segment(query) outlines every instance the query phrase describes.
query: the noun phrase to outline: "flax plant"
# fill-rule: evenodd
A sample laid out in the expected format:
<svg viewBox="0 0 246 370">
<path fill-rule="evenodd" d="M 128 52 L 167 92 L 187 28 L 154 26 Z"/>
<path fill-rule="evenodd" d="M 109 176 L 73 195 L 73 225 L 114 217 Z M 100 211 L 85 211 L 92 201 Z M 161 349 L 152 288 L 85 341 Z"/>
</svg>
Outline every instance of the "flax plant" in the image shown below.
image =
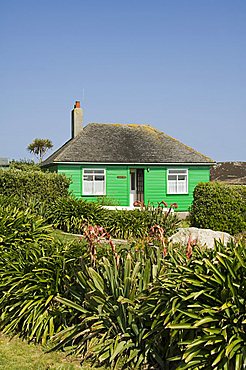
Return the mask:
<svg viewBox="0 0 246 370">
<path fill-rule="evenodd" d="M 168 273 L 160 277 L 157 284 L 151 293 L 155 308 L 149 315 L 157 317 L 153 329 L 164 328 L 169 329 L 173 342 L 178 344 L 180 354 L 170 359 L 180 362 L 176 370 L 187 369 L 193 369 L 240 370 L 246 367 L 246 277 L 246 256 L 245 245 L 241 244 L 236 245 L 232 243 L 226 247 L 221 243 L 217 242 L 214 250 L 200 249 L 190 243 L 185 255 L 174 253 L 174 249 L 169 251 L 170 264 Z M 168 315 L 166 309 L 166 292 L 170 292 L 169 307 L 170 311 Z M 158 291 L 163 293 L 157 298 Z"/>
<path fill-rule="evenodd" d="M 86 251 L 82 242 L 80 244 L 63 242 L 55 239 L 52 235 L 52 227 L 45 224 L 45 220 L 32 214 L 29 209 L 22 211 L 9 206 L 5 208 L 0 206 L 0 329 L 6 333 L 16 333 L 30 341 L 45 343 L 54 333 L 62 329 L 69 318 L 69 312 L 56 302 L 54 298 L 58 293 L 67 294 L 68 290 L 73 290 L 75 281 L 74 277 L 79 266 L 79 260 Z"/>
<path fill-rule="evenodd" d="M 113 368 L 120 366 L 130 369 L 137 369 L 146 366 L 150 363 L 157 363 L 163 367 L 165 363 L 165 355 L 161 356 L 153 345 L 153 339 L 149 334 L 150 323 L 142 319 L 140 309 L 142 300 L 148 301 L 148 290 L 151 284 L 157 279 L 163 267 L 162 262 L 162 252 L 160 247 L 146 243 L 137 245 L 132 250 L 121 249 L 118 260 L 114 251 L 109 255 L 96 260 L 93 267 L 84 264 L 78 274 L 79 291 L 74 294 L 74 298 L 69 300 L 61 295 L 56 297 L 56 301 L 72 309 L 76 313 L 77 322 L 54 336 L 53 340 L 56 344 L 53 349 L 67 348 L 77 355 L 81 356 L 82 360 L 90 359 L 101 364 L 109 364 Z M 169 340 L 169 330 L 165 330 L 167 335 L 163 342 Z"/>
</svg>

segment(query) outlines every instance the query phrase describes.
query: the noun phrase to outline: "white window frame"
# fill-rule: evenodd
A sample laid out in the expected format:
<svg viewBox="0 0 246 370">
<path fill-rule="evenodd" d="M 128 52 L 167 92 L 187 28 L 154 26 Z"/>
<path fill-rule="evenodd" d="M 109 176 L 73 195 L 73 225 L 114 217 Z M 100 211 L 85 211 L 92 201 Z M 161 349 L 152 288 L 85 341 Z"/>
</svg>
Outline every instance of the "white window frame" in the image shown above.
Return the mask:
<svg viewBox="0 0 246 370">
<path fill-rule="evenodd" d="M 167 170 L 167 194 L 188 194 L 188 169 L 180 168 L 174 169 L 176 168 L 172 168 Z M 185 180 L 183 180 L 179 179 L 179 175 L 185 175 Z M 176 176 L 176 179 L 174 180 L 170 180 L 169 177 L 170 176 Z M 171 182 L 173 183 L 175 180 L 175 189 L 173 189 L 173 185 L 171 188 Z M 181 190 L 182 188 L 182 184 L 185 184 L 185 187 L 183 191 Z"/>
<path fill-rule="evenodd" d="M 106 195 L 106 172 L 104 168 L 84 168 L 82 174 L 82 193 L 83 195 L 92 196 L 97 196 Z M 97 181 L 95 180 L 95 176 L 98 175 L 103 175 L 104 177 L 104 181 L 99 181 L 102 182 L 103 182 L 103 191 L 101 192 L 96 192 L 96 188 L 95 185 Z M 93 176 L 93 182 L 92 186 L 93 188 L 91 192 L 85 190 L 85 183 L 84 176 L 89 176 L 87 175 Z M 97 171 L 102 171 L 104 172 L 97 173 Z M 86 173 L 87 171 L 91 171 L 90 173 Z"/>
</svg>

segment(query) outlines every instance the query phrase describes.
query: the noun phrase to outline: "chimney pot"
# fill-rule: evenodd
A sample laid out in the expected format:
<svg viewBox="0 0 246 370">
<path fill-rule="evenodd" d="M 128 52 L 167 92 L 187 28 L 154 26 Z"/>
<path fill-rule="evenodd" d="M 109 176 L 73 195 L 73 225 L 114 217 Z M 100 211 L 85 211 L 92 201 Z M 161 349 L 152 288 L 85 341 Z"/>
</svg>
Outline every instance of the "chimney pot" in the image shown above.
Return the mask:
<svg viewBox="0 0 246 370">
<path fill-rule="evenodd" d="M 80 106 L 80 101 L 76 101 L 73 109 L 71 113 L 71 124 L 72 138 L 76 137 L 82 130 L 83 129 L 82 125 L 83 121 L 83 111 Z"/>
</svg>

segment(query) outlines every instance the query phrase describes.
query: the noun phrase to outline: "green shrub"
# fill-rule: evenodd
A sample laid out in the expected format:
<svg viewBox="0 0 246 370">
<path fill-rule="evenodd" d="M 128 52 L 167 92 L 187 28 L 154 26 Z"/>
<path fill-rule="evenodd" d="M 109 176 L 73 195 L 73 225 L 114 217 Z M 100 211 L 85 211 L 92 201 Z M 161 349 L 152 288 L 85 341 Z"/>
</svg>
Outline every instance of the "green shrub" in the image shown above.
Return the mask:
<svg viewBox="0 0 246 370">
<path fill-rule="evenodd" d="M 50 340 L 54 348 L 63 348 L 78 354 L 84 359 L 90 356 L 93 361 L 116 368 L 120 366 L 131 369 L 143 368 L 180 369 L 191 369 L 239 370 L 243 368 L 246 356 L 246 310 L 246 260 L 245 243 L 230 244 L 226 247 L 217 242 L 215 249 L 193 247 L 165 245 L 156 238 L 134 241 L 131 246 L 115 247 L 109 237 L 110 246 L 106 246 L 100 243 L 101 228 L 97 228 L 99 233 L 95 239 L 95 228 L 90 227 L 91 248 L 84 242 L 71 242 L 52 237 L 50 226 L 46 226 L 43 219 L 33 214 L 30 210 L 20 211 L 13 207 L 0 205 L 0 329 L 8 333 L 17 333 L 31 341 L 45 343 Z M 155 227 L 156 233 L 161 230 Z M 94 259 L 90 259 L 93 251 Z"/>
<path fill-rule="evenodd" d="M 161 281 L 162 290 L 172 289 L 174 293 L 172 299 L 172 310 L 170 310 L 171 322 L 165 326 L 171 330 L 171 335 L 179 341 L 179 345 L 182 352 L 181 363 L 176 369 L 210 369 L 225 370 L 229 369 L 240 370 L 244 368 L 246 357 L 246 310 L 246 255 L 245 244 L 230 244 L 226 247 L 218 242 L 214 250 L 204 250 L 199 252 L 197 256 L 189 261 L 179 261 L 173 264 L 172 269 L 167 276 L 159 279 L 158 285 Z M 167 302 L 161 298 L 156 303 L 156 311 L 163 312 L 162 308 Z M 158 316 L 159 326 L 163 323 L 162 317 Z"/>
<path fill-rule="evenodd" d="M 54 336 L 55 348 L 68 348 L 85 359 L 90 356 L 93 361 L 116 368 L 120 365 L 128 369 L 139 368 L 188 369 L 208 369 L 225 370 L 229 369 L 242 370 L 246 356 L 246 334 L 245 330 L 246 320 L 246 258 L 245 245 L 230 243 L 227 248 L 217 242 L 215 250 L 193 247 L 192 254 L 188 256 L 186 247 L 174 247 L 169 245 L 165 259 L 159 247 L 144 245 L 121 253 L 119 263 L 112 258 L 101 257 L 94 268 L 84 264 L 78 274 L 79 287 L 72 299 L 60 296 L 55 299 L 72 310 L 77 318 L 75 323 Z"/>
<path fill-rule="evenodd" d="M 96 203 L 101 205 L 102 206 L 117 206 L 119 205 L 119 201 L 117 199 L 111 198 L 107 196 L 98 196 L 96 202 Z"/>
<path fill-rule="evenodd" d="M 80 259 L 86 252 L 86 246 L 81 243 L 71 242 L 65 242 L 56 239 L 49 241 L 42 241 L 38 243 L 25 243 L 25 245 L 15 245 L 14 249 L 10 247 L 6 248 L 0 247 L 1 251 L 0 256 L 0 277 L 1 281 L 0 290 L 0 311 L 1 317 L 0 324 L 0 328 L 3 332 L 18 334 L 30 341 L 46 343 L 54 334 L 65 328 L 72 318 L 71 313 L 55 301 L 55 297 L 59 294 L 69 297 L 69 292 L 72 292 L 76 285 L 75 277 L 80 265 Z M 90 264 L 90 258 L 84 260 Z"/>
<path fill-rule="evenodd" d="M 28 212 L 38 216 L 44 217 L 43 218 L 46 224 L 47 223 L 46 216 L 50 208 L 53 203 L 49 199 L 43 200 L 41 201 L 39 197 L 31 196 L 30 197 L 26 196 L 11 195 L 11 196 L 0 194 L 0 206 L 4 207 L 8 207 L 15 208 L 21 211 L 26 211 L 27 207 L 28 208 Z"/>
<path fill-rule="evenodd" d="M 51 204 L 46 206 L 44 215 L 46 219 L 56 227 L 61 230 L 67 232 L 78 234 L 82 234 L 83 225 L 86 224 L 100 225 L 104 224 L 107 217 L 108 211 L 103 209 L 99 204 L 85 201 L 81 199 L 76 199 L 71 196 L 66 196 L 64 197 L 59 197 Z"/>
<path fill-rule="evenodd" d="M 12 247 L 23 245 L 30 242 L 39 242 L 43 240 L 49 240 L 51 239 L 50 235 L 52 230 L 51 226 L 46 224 L 45 220 L 41 217 L 35 216 L 30 209 L 20 210 L 16 207 L 8 206 L 7 207 L 0 205 L 0 246 L 3 248 L 8 247 Z"/>
<path fill-rule="evenodd" d="M 65 176 L 60 174 L 37 171 L 24 171 L 12 169 L 14 170 L 7 170 L 9 171 L 0 170 L 0 194 L 7 196 L 13 196 L 13 194 L 17 196 L 21 199 L 29 199 L 33 197 L 41 202 L 43 201 L 50 202 L 54 201 L 57 197 L 62 196 L 67 196 L 70 182 Z"/>
<path fill-rule="evenodd" d="M 161 208 L 150 209 L 152 210 L 144 209 L 139 209 L 128 211 L 124 210 L 118 211 L 108 211 L 109 215 L 104 226 L 107 230 L 113 237 L 126 239 L 133 238 L 140 238 L 148 236 L 151 227 L 157 224 L 162 227 L 165 231 L 166 236 L 172 235 L 176 230 L 178 226 L 179 221 L 176 215 L 171 213 L 167 215 L 167 213 L 163 212 Z"/>
<path fill-rule="evenodd" d="M 146 321 L 143 312 L 140 308 L 140 304 L 144 301 L 146 306 L 152 302 L 147 298 L 149 286 L 160 276 L 162 265 L 161 250 L 150 246 L 142 249 L 122 250 L 119 260 L 104 256 L 99 260 L 94 268 L 84 265 L 78 273 L 79 288 L 72 300 L 61 296 L 57 297 L 57 301 L 73 310 L 77 315 L 77 322 L 59 333 L 54 337 L 55 345 L 54 349 L 60 349 L 69 346 L 69 350 L 85 359 L 90 358 L 94 362 L 117 368 L 121 367 L 129 369 L 135 369 L 142 368 L 147 365 L 156 365 L 160 368 L 168 369 L 169 362 L 167 356 L 176 354 L 177 347 L 169 348 L 170 342 L 169 330 L 162 330 L 154 336 L 151 330 L 152 320 Z M 163 342 L 166 346 L 166 352 L 164 352 Z"/>
<path fill-rule="evenodd" d="M 126 239 L 136 237 L 141 237 L 146 234 L 146 217 L 144 217 L 144 213 L 138 210 L 131 211 L 121 210 L 117 210 L 113 211 L 108 211 L 109 216 L 106 221 L 106 225 L 105 227 L 112 236 L 116 238 Z"/>
<path fill-rule="evenodd" d="M 246 187 L 242 186 L 237 186 L 227 185 L 220 183 L 213 182 L 204 184 L 205 183 L 198 184 L 194 191 L 194 200 L 191 209 L 191 213 L 190 217 L 192 226 L 203 228 L 209 228 L 213 230 L 217 230 L 227 232 L 234 235 L 245 230 L 246 228 Z"/>
<path fill-rule="evenodd" d="M 0 205 L 6 206 L 11 205 L 19 209 L 24 210 L 28 207 L 32 213 L 42 216 L 46 221 L 62 231 L 77 234 L 83 234 L 83 225 L 99 225 L 106 229 L 114 238 L 121 238 L 125 239 L 134 238 L 140 238 L 148 236 L 151 227 L 157 224 L 163 228 L 166 236 L 172 235 L 176 230 L 180 222 L 175 214 L 171 213 L 168 215 L 159 208 L 148 210 L 138 209 L 131 211 L 122 210 L 118 211 L 113 211 L 102 208 L 100 204 L 77 199 L 71 196 L 58 197 L 51 202 L 49 199 L 41 201 L 34 196 L 28 197 L 21 197 L 17 195 L 8 196 L 4 195 L 0 195 Z"/>
<path fill-rule="evenodd" d="M 31 160 L 27 160 L 23 159 L 25 160 L 18 160 L 20 161 L 12 160 L 9 165 L 10 169 L 16 169 L 24 171 L 41 171 L 40 165 L 35 163 L 35 162 Z"/>
<path fill-rule="evenodd" d="M 51 223 L 54 224 L 57 228 L 67 232 L 82 234 L 84 224 L 99 225 L 106 229 L 110 233 L 112 237 L 119 238 L 141 238 L 148 235 L 150 229 L 153 225 L 157 224 L 164 228 L 166 237 L 175 232 L 179 223 L 177 216 L 171 213 L 167 215 L 161 208 L 157 208 L 149 210 L 137 209 L 132 211 L 120 210 L 111 210 L 103 209 L 100 204 L 77 199 L 70 196 L 57 198 L 53 203 L 43 207 L 45 211 L 41 214 Z"/>
<path fill-rule="evenodd" d="M 86 243 L 62 241 L 52 236 L 52 227 L 46 225 L 43 218 L 35 215 L 29 210 L 21 211 L 10 206 L 6 207 L 0 207 L 0 320 L 0 329 L 7 333 L 16 333 L 29 340 L 45 343 L 54 333 L 64 328 L 71 318 L 68 309 L 64 310 L 54 299 L 57 294 L 62 294 L 66 296 L 68 291 L 73 291 L 77 272 L 80 268 L 80 261 L 82 257 L 86 264 L 91 262 L 87 250 Z"/>
</svg>

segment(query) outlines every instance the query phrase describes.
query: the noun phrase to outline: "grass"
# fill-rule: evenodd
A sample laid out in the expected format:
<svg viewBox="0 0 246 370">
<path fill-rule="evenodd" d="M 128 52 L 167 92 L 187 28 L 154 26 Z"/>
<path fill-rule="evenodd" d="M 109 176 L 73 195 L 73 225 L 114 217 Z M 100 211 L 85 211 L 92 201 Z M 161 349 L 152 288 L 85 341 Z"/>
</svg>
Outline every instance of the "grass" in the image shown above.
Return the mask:
<svg viewBox="0 0 246 370">
<path fill-rule="evenodd" d="M 48 353 L 44 353 L 41 346 L 39 346 L 32 344 L 28 344 L 27 342 L 23 341 L 17 337 L 10 338 L 0 332 L 0 369 L 3 370 L 89 370 L 95 368 L 90 364 L 86 364 L 81 366 L 79 361 L 75 358 L 71 357 L 66 357 L 64 353 L 58 352 Z M 102 367 L 97 369 L 102 370 Z"/>
<path fill-rule="evenodd" d="M 54 238 L 60 239 L 68 242 L 71 242 L 75 240 L 79 240 L 79 236 L 77 235 L 72 234 L 63 232 L 63 231 L 56 229 L 55 229 L 52 234 L 53 234 Z"/>
<path fill-rule="evenodd" d="M 187 228 L 191 227 L 191 226 L 190 222 L 188 218 L 181 220 L 179 226 L 178 224 L 178 228 Z"/>
</svg>

